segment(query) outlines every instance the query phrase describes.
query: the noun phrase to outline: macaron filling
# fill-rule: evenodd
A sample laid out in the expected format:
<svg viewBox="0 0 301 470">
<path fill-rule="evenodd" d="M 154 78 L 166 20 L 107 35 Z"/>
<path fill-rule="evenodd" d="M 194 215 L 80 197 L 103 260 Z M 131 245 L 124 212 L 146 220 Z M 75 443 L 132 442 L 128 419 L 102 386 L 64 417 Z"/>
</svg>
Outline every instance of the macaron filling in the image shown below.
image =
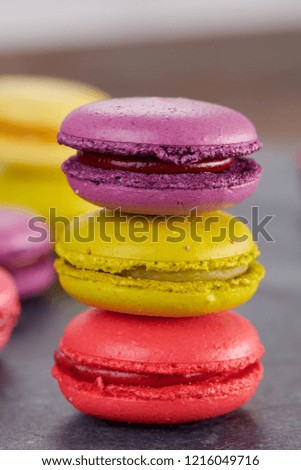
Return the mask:
<svg viewBox="0 0 301 470">
<path fill-rule="evenodd" d="M 150 157 L 157 161 L 157 168 L 172 168 L 174 172 L 165 172 L 149 173 L 141 171 L 141 166 L 134 165 L 135 171 L 116 168 L 112 169 L 101 168 L 83 163 L 80 156 L 76 155 L 63 162 L 62 169 L 68 178 L 72 188 L 77 192 L 81 183 L 85 186 L 80 191 L 87 191 L 86 184 L 90 183 L 94 186 L 98 187 L 100 185 L 136 189 L 141 189 L 160 190 L 165 189 L 188 190 L 204 190 L 229 189 L 237 187 L 243 187 L 250 184 L 258 182 L 262 173 L 261 167 L 254 159 L 242 157 L 234 158 L 232 162 L 232 156 L 229 160 L 218 159 L 219 164 L 222 160 L 223 163 L 231 161 L 232 164 L 222 170 L 214 171 L 182 171 L 180 167 L 192 169 L 197 167 L 193 165 L 201 165 L 201 160 L 197 160 L 197 163 L 190 162 L 186 164 L 164 162 L 154 157 Z M 210 157 L 206 162 L 213 161 Z M 122 161 L 118 155 L 118 162 Z M 143 158 L 139 156 L 139 162 Z M 137 157 L 130 157 L 133 159 Z M 124 162 L 127 161 L 125 157 Z"/>
<path fill-rule="evenodd" d="M 248 264 L 241 265 L 228 268 L 226 267 L 222 269 L 195 270 L 191 269 L 179 269 L 174 271 L 149 269 L 145 266 L 137 266 L 130 269 L 124 269 L 119 272 L 112 273 L 116 276 L 124 278 L 130 278 L 138 280 L 145 280 L 161 282 L 175 283 L 206 281 L 226 281 L 240 276 L 248 272 L 250 265 Z M 68 261 L 63 259 L 59 259 L 54 263 L 58 272 L 62 271 L 63 265 L 79 272 L 82 268 L 79 268 L 73 265 Z M 95 270 L 92 270 L 96 273 L 111 274 L 111 273 L 101 269 Z M 86 273 L 91 269 L 83 268 Z"/>
<path fill-rule="evenodd" d="M 258 359 L 252 363 L 245 360 L 237 361 L 233 361 L 233 368 L 229 367 L 229 370 L 225 370 L 221 365 L 214 370 L 212 368 L 204 366 L 199 372 L 175 373 L 158 373 L 136 372 L 124 370 L 112 369 L 101 364 L 83 363 L 78 362 L 70 358 L 62 351 L 58 349 L 54 356 L 57 368 L 62 373 L 78 381 L 91 384 L 95 383 L 101 388 L 109 386 L 130 387 L 155 388 L 169 387 L 185 385 L 203 384 L 215 382 L 221 382 L 227 379 L 239 378 L 239 376 L 245 376 L 250 374 L 261 367 L 260 363 Z"/>
<path fill-rule="evenodd" d="M 197 281 L 220 280 L 226 280 L 231 279 L 245 273 L 248 269 L 248 265 L 244 266 L 238 266 L 233 268 L 220 270 L 200 271 L 193 271 L 193 270 L 173 272 L 169 271 L 162 272 L 153 270 L 146 270 L 146 268 L 135 268 L 121 273 L 121 276 L 130 277 L 137 279 L 146 279 L 164 282 L 193 282 Z"/>
<path fill-rule="evenodd" d="M 252 276 L 260 270 L 260 277 L 264 276 L 262 270 L 255 260 L 260 254 L 255 243 L 250 251 L 240 255 L 227 258 L 214 259 L 191 262 L 168 262 L 144 260 L 94 256 L 93 252 L 89 252 L 89 256 L 83 256 L 73 251 L 69 252 L 61 251 L 61 246 L 57 244 L 57 253 L 60 257 L 55 262 L 56 271 L 61 275 L 67 275 L 72 277 L 89 278 L 96 280 L 108 276 L 112 281 L 114 277 L 117 282 L 132 282 L 143 285 L 147 282 L 151 282 L 158 286 L 174 287 L 189 283 L 196 288 L 204 282 L 215 283 L 213 282 L 223 283 L 236 279 L 241 279 L 247 276 Z"/>
<path fill-rule="evenodd" d="M 106 170 L 117 170 L 148 174 L 178 174 L 185 173 L 220 172 L 226 170 L 232 165 L 234 161 L 233 157 L 224 157 L 208 158 L 197 161 L 190 164 L 178 164 L 162 160 L 152 156 L 130 156 L 107 154 L 101 154 L 93 152 L 89 152 L 79 151 L 77 155 L 79 160 L 82 164 Z"/>
<path fill-rule="evenodd" d="M 66 270 L 70 273 L 86 274 L 91 273 L 109 275 L 113 275 L 117 277 L 144 281 L 142 280 L 155 281 L 161 283 L 174 283 L 210 281 L 226 281 L 246 274 L 253 265 L 254 260 L 259 254 L 256 245 L 250 253 L 248 253 L 237 257 L 212 260 L 193 263 L 186 262 L 176 263 L 152 262 L 140 260 L 117 259 L 104 257 L 102 258 L 93 259 L 93 256 L 83 259 L 73 258 L 72 254 L 60 258 L 55 261 L 55 266 L 59 274 Z"/>
</svg>

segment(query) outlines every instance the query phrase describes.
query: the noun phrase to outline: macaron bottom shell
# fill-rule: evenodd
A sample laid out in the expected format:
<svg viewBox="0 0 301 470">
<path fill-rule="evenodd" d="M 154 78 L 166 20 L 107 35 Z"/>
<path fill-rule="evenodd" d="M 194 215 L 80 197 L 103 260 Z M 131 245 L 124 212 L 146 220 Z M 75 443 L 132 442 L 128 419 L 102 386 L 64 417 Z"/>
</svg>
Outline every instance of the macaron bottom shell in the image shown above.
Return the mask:
<svg viewBox="0 0 301 470">
<path fill-rule="evenodd" d="M 83 199 L 99 206 L 104 206 L 110 209 L 120 209 L 124 212 L 153 215 L 187 215 L 191 210 L 196 209 L 200 212 L 208 212 L 228 208 L 241 202 L 253 194 L 257 187 L 262 172 L 261 168 L 254 160 L 242 158 L 236 161 L 232 168 L 220 173 L 214 173 L 206 172 L 201 174 L 163 175 L 148 175 L 117 170 L 113 171 L 96 168 L 80 163 L 77 157 L 72 157 L 64 163 L 62 168 L 66 175 L 71 188 Z"/>
<path fill-rule="evenodd" d="M 68 176 L 68 181 L 70 185 L 79 197 L 93 204 L 105 207 L 112 210 L 120 209 L 125 212 L 139 214 L 158 215 L 186 215 L 195 208 L 201 213 L 226 209 L 238 204 L 253 194 L 258 186 L 258 180 L 248 182 L 240 186 L 227 188 L 191 190 L 187 189 L 165 189 L 164 191 L 157 189 L 141 189 L 125 187 L 117 187 L 113 185 L 107 184 L 98 185 L 93 182 L 78 180 L 72 176 Z"/>
<path fill-rule="evenodd" d="M 25 299 L 38 296 L 48 289 L 54 281 L 56 277 L 56 274 L 54 270 L 52 258 L 43 258 L 34 264 L 27 266 L 22 267 L 15 270 L 11 273 L 15 281 L 21 299 Z"/>
<path fill-rule="evenodd" d="M 173 317 L 197 316 L 233 308 L 248 301 L 257 290 L 259 282 L 264 274 L 264 270 L 260 263 L 253 261 L 245 274 L 226 281 L 211 281 L 176 283 L 126 278 L 105 273 L 77 269 L 69 265 L 65 264 L 63 260 L 56 260 L 55 264 L 61 284 L 64 290 L 80 302 L 88 305 L 116 312 L 138 315 L 143 315 Z"/>
<path fill-rule="evenodd" d="M 263 375 L 263 369 L 262 364 L 258 361 L 236 376 L 220 381 L 209 380 L 199 384 L 165 387 L 161 389 L 115 386 L 108 390 L 99 382 L 93 384 L 81 382 L 61 372 L 57 366 L 53 367 L 52 374 L 57 379 L 61 392 L 70 403 L 81 412 L 98 418 L 123 422 L 150 424 L 172 424 L 192 422 L 223 415 L 237 409 L 247 402 L 254 394 Z"/>
</svg>

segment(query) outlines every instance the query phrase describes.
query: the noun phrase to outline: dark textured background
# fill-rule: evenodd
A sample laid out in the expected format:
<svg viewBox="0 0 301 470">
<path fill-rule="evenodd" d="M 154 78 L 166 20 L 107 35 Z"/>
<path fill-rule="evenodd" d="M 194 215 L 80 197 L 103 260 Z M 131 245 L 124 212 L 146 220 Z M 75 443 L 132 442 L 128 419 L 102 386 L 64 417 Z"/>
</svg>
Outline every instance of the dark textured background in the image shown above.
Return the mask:
<svg viewBox="0 0 301 470">
<path fill-rule="evenodd" d="M 59 286 L 53 287 L 46 296 L 24 303 L 21 321 L 8 346 L 0 355 L 0 449 L 296 449 L 300 448 L 301 432 L 300 422 L 301 410 L 301 378 L 300 373 L 301 341 L 301 199 L 293 157 L 297 145 L 292 142 L 274 141 L 266 143 L 265 148 L 257 158 L 264 166 L 264 174 L 258 191 L 248 200 L 234 209 L 235 213 L 249 218 L 251 205 L 260 206 L 260 216 L 276 214 L 268 228 L 276 242 L 268 243 L 260 239 L 259 244 L 262 251 L 261 259 L 268 271 L 257 295 L 248 303 L 236 310 L 248 316 L 258 329 L 266 349 L 264 379 L 255 397 L 244 407 L 223 417 L 193 424 L 163 427 L 121 424 L 98 420 L 82 415 L 70 406 L 60 394 L 55 381 L 49 376 L 53 353 L 67 321 L 83 308 L 62 291 Z"/>
</svg>

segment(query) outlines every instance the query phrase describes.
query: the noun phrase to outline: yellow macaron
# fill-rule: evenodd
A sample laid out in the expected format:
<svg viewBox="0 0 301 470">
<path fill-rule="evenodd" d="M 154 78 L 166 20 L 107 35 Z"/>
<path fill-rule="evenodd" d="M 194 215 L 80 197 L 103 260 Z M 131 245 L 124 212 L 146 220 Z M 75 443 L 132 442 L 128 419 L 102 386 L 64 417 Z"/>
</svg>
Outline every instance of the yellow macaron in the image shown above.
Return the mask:
<svg viewBox="0 0 301 470">
<path fill-rule="evenodd" d="M 26 165 L 22 166 L 18 165 L 7 165 L 0 170 L 0 203 L 22 206 L 29 208 L 47 219 L 53 229 L 55 225 L 55 217 L 64 217 L 69 220 L 75 215 L 81 214 L 87 211 L 95 209 L 95 206 L 78 197 L 71 189 L 63 172 L 58 168 L 44 168 L 40 166 L 35 167 Z M 58 225 L 56 232 L 59 233 L 62 227 Z"/>
<path fill-rule="evenodd" d="M 65 159 L 70 156 L 70 148 L 56 144 L 56 136 L 63 118 L 73 109 L 89 102 L 109 98 L 104 92 L 93 87 L 72 81 L 40 76 L 24 76 L 2 75 L 0 80 L 0 202 L 25 206 L 48 218 L 50 208 L 54 208 L 56 216 L 71 218 L 76 215 L 93 209 L 93 205 L 79 198 L 70 188 L 60 166 Z"/>
<path fill-rule="evenodd" d="M 70 156 L 70 150 L 66 147 L 57 145 L 56 135 L 65 116 L 75 108 L 90 102 L 107 99 L 108 95 L 102 91 L 81 83 L 49 77 L 37 76 L 27 76 L 1 75 L 0 80 L 0 161 L 8 163 L 28 164 L 58 167 L 64 160 Z"/>
<path fill-rule="evenodd" d="M 264 268 L 254 259 L 260 254 L 247 226 L 230 214 L 223 212 L 206 213 L 198 216 L 175 217 L 145 216 L 126 214 L 118 214 L 103 210 L 98 210 L 75 219 L 56 245 L 56 250 L 59 257 L 55 264 L 63 288 L 71 295 L 83 303 L 113 311 L 141 315 L 174 317 L 195 316 L 233 308 L 249 300 L 255 292 L 264 274 Z"/>
</svg>

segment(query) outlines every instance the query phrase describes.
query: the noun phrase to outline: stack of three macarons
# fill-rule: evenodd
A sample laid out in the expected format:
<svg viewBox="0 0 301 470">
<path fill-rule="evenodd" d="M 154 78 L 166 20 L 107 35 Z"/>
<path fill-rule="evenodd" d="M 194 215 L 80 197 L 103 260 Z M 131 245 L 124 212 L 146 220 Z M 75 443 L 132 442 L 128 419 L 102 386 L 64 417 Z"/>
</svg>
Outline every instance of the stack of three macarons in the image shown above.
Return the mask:
<svg viewBox="0 0 301 470">
<path fill-rule="evenodd" d="M 75 219 L 70 229 L 58 242 L 56 267 L 63 288 L 81 302 L 93 307 L 74 318 L 67 327 L 56 352 L 53 373 L 66 399 L 82 412 L 105 419 L 146 423 L 176 423 L 194 421 L 224 414 L 239 407 L 252 397 L 262 376 L 261 357 L 264 351 L 257 332 L 250 322 L 230 310 L 248 300 L 255 292 L 265 271 L 257 261 L 258 249 L 247 226 L 227 213 L 220 211 L 241 201 L 256 189 L 262 170 L 255 161 L 245 157 L 261 147 L 255 129 L 247 119 L 235 111 L 219 106 L 188 99 L 148 98 L 127 98 L 99 102 L 79 108 L 67 116 L 61 127 L 58 141 L 77 150 L 77 154 L 62 165 L 70 184 L 78 196 L 105 208 Z"/>
</svg>

